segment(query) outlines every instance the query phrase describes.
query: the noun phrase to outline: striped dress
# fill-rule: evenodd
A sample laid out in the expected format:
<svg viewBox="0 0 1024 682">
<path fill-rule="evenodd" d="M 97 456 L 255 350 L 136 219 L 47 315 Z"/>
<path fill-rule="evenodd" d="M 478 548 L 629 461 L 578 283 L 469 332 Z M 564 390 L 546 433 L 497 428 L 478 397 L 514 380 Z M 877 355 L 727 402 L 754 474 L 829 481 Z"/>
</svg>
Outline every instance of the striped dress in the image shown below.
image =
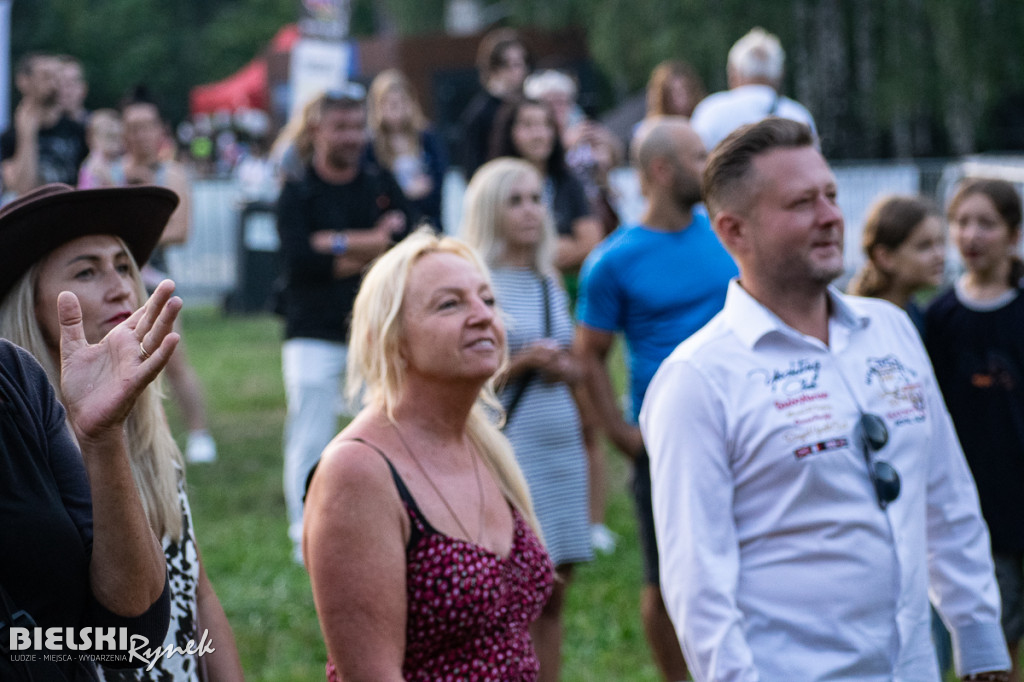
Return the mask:
<svg viewBox="0 0 1024 682">
<path fill-rule="evenodd" d="M 555 566 L 593 559 L 589 530 L 588 467 L 578 411 L 569 387 L 563 383 L 549 383 L 536 375 L 528 384 L 505 429 L 526 479 L 548 551 Z M 510 352 L 514 355 L 544 337 L 545 320 L 543 286 L 547 286 L 550 305 L 551 337 L 566 349 L 572 344 L 573 324 L 568 311 L 566 294 L 556 280 L 549 278 L 543 281 L 532 269 L 495 267 L 492 272 L 496 296 L 506 327 Z M 508 404 L 517 382 L 512 381 L 501 396 L 503 403 Z"/>
</svg>

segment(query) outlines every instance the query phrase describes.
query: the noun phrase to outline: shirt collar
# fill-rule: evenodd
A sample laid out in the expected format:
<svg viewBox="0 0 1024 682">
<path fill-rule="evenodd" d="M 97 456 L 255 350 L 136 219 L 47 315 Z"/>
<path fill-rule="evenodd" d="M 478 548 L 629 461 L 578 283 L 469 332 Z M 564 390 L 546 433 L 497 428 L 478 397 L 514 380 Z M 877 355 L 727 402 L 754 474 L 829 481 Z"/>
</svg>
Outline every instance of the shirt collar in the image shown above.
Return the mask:
<svg viewBox="0 0 1024 682">
<path fill-rule="evenodd" d="M 741 286 L 737 277 L 730 281 L 723 313 L 727 325 L 746 347 L 752 349 L 763 339 L 770 335 L 777 334 L 803 340 L 806 336 L 789 326 L 773 312 L 758 301 Z M 830 326 L 837 325 L 850 331 L 867 327 L 870 321 L 868 316 L 856 310 L 835 287 L 830 286 L 827 291 L 830 302 Z"/>
</svg>

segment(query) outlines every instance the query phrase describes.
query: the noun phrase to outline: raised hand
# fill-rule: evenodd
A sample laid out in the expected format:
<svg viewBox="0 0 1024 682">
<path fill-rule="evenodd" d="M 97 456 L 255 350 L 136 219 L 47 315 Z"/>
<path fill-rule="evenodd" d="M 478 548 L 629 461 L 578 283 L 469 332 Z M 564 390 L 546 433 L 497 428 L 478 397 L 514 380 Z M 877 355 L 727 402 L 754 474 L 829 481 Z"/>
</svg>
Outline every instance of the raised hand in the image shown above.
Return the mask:
<svg viewBox="0 0 1024 682">
<path fill-rule="evenodd" d="M 80 304 L 73 293 L 65 291 L 58 296 L 58 317 L 61 329 L 61 390 L 71 424 L 79 441 L 101 439 L 122 428 L 139 395 L 167 363 L 180 337 L 171 328 L 182 304 L 180 299 L 172 296 L 174 285 L 170 280 L 164 280 L 142 307 L 108 333 L 99 343 L 90 345 L 85 338 Z"/>
</svg>

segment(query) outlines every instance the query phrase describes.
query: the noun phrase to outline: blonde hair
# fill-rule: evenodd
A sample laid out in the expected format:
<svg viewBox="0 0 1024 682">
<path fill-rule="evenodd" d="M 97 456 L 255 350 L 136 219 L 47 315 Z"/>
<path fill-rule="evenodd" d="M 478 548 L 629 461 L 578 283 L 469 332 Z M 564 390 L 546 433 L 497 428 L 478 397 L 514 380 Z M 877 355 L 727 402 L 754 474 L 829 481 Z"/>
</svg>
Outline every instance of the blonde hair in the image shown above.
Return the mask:
<svg viewBox="0 0 1024 682">
<path fill-rule="evenodd" d="M 280 165 L 289 149 L 294 148 L 297 157 L 304 165 L 312 158 L 313 152 L 312 133 L 315 126 L 319 123 L 322 113 L 322 105 L 323 93 L 319 93 L 304 105 L 296 114 L 291 116 L 282 128 L 272 144 L 268 156 L 274 162 Z"/>
<path fill-rule="evenodd" d="M 427 126 L 421 107 L 415 97 L 411 82 L 399 69 L 387 69 L 374 78 L 368 91 L 368 122 L 372 137 L 373 150 L 378 163 L 386 169 L 391 169 L 397 156 L 393 144 L 391 135 L 398 134 L 406 137 L 418 154 L 422 152 L 420 136 Z M 386 95 L 394 90 L 404 94 L 408 100 L 410 115 L 402 122 L 397 130 L 388 129 L 382 117 L 383 101 Z"/>
<path fill-rule="evenodd" d="M 96 110 L 91 113 L 86 127 L 87 135 L 90 148 L 95 144 L 96 136 L 101 133 L 104 128 L 108 129 L 112 126 L 115 126 L 120 134 L 123 126 L 120 114 L 114 109 L 105 108 Z"/>
<path fill-rule="evenodd" d="M 421 228 L 383 254 L 367 272 L 354 302 L 347 367 L 347 395 L 353 402 L 361 397 L 364 405 L 382 411 L 392 423 L 396 423 L 394 410 L 403 388 L 405 376 L 400 350 L 403 335 L 402 314 L 410 271 L 422 257 L 435 253 L 451 254 L 469 261 L 489 282 L 490 277 L 487 267 L 477 253 L 466 243 L 451 237 L 439 237 L 427 228 Z M 470 413 L 466 428 L 469 438 L 496 479 L 503 494 L 524 516 L 535 530 L 539 529 L 533 510 L 525 479 L 516 462 L 511 445 L 500 430 L 495 418 L 503 414 L 490 379 L 483 387 Z"/>
<path fill-rule="evenodd" d="M 475 172 L 464 194 L 462 222 L 459 235 L 482 255 L 488 266 L 493 267 L 502 264 L 506 253 L 507 243 L 505 227 L 502 223 L 503 211 L 509 200 L 513 186 L 525 176 L 533 176 L 541 183 L 542 177 L 530 163 L 518 158 L 503 157 L 487 162 Z M 533 269 L 540 274 L 560 280 L 554 264 L 554 255 L 556 240 L 553 218 L 549 210 L 545 207 L 542 237 L 534 256 Z"/>
<path fill-rule="evenodd" d="M 151 527 L 158 538 L 167 537 L 178 543 L 182 539 L 183 527 L 182 509 L 178 497 L 178 484 L 184 470 L 181 453 L 171 434 L 162 405 L 162 396 L 158 383 L 154 382 L 141 393 L 127 420 L 126 429 L 132 474 Z M 0 304 L 0 335 L 27 350 L 41 363 L 60 400 L 60 371 L 36 315 L 36 291 L 41 259 L 25 273 Z M 133 259 L 129 259 L 131 276 L 139 300 L 146 300 L 146 295 L 139 271 Z M 120 244 L 128 251 L 122 240 L 115 237 Z"/>
</svg>

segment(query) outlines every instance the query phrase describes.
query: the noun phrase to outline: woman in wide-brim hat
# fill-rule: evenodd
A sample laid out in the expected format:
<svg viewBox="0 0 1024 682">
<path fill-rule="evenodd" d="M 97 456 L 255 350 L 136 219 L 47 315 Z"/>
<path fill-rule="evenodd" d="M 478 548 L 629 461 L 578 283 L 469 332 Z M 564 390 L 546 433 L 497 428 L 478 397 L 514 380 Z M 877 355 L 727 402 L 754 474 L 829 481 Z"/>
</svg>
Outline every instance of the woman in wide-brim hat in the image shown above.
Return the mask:
<svg viewBox="0 0 1024 682">
<path fill-rule="evenodd" d="M 138 269 L 153 251 L 179 198 L 170 190 L 152 186 L 75 190 L 65 185 L 47 185 L 0 209 L 0 251 L 7 254 L 0 278 L 0 334 L 37 356 L 60 397 L 59 353 L 55 300 L 61 291 L 73 291 L 80 301 L 86 341 L 96 343 L 131 314 L 146 295 Z M 126 679 L 199 680 L 201 666 L 209 670 L 208 680 L 242 680 L 242 673 L 231 628 L 199 558 L 185 489 L 182 456 L 170 432 L 157 387 L 151 386 L 144 391 L 125 422 L 133 477 L 141 495 L 150 525 L 164 547 L 172 593 L 171 627 L 163 645 L 181 646 L 190 640 L 199 643 L 205 630 L 216 652 L 199 657 L 192 655 L 163 656 L 151 671 L 131 671 Z M 125 671 L 102 671 L 106 679 L 124 679 Z"/>
</svg>

